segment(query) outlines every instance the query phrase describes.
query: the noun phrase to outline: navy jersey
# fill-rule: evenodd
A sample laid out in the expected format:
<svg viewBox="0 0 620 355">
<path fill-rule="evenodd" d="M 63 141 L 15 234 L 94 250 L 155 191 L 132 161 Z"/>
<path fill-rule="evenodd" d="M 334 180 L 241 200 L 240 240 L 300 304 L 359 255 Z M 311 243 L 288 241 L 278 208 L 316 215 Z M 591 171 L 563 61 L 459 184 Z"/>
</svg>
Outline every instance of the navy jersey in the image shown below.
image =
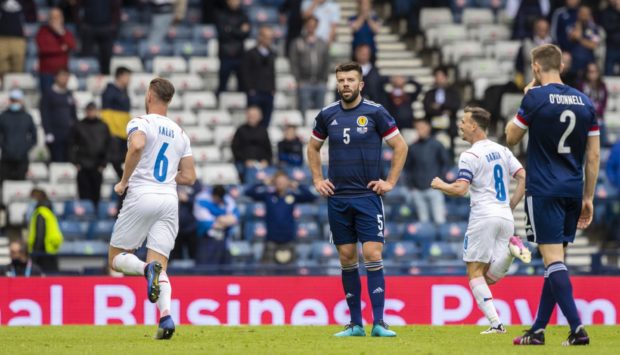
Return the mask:
<svg viewBox="0 0 620 355">
<path fill-rule="evenodd" d="M 328 177 L 335 187 L 334 196 L 346 197 L 370 195 L 376 194 L 371 190 L 367 188 L 368 182 L 382 178 L 382 139 L 390 139 L 399 133 L 393 117 L 380 105 L 368 100 L 363 99 L 358 106 L 350 109 L 344 109 L 338 101 L 322 109 L 316 117 L 312 134 L 312 138 L 321 141 L 329 138 L 329 162 Z"/>
<path fill-rule="evenodd" d="M 514 120 L 515 124 L 524 129 L 529 129 L 526 188 L 529 195 L 551 197 L 570 197 L 581 198 L 583 194 L 583 166 L 588 136 L 599 134 L 594 106 L 586 95 L 567 85 L 553 83 L 543 86 L 535 87 L 528 91 L 522 101 L 519 111 Z"/>
</svg>

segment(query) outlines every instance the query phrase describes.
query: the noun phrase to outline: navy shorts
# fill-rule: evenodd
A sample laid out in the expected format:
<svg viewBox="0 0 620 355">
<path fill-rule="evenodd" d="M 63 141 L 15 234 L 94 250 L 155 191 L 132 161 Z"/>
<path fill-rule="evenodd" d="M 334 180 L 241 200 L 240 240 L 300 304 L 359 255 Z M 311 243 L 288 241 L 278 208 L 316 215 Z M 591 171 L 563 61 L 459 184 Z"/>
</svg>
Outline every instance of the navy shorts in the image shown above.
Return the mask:
<svg viewBox="0 0 620 355">
<path fill-rule="evenodd" d="M 527 196 L 525 205 L 526 217 L 526 231 L 528 240 L 540 244 L 565 244 L 574 242 L 579 216 L 581 212 L 582 204 L 582 198 Z"/>
<path fill-rule="evenodd" d="M 384 225 L 385 221 L 384 217 L 383 204 L 380 196 L 376 195 L 371 196 L 353 197 L 332 197 L 328 199 L 328 217 L 332 236 L 332 240 L 335 245 L 352 244 L 359 242 L 363 243 L 368 241 L 384 243 Z"/>
</svg>

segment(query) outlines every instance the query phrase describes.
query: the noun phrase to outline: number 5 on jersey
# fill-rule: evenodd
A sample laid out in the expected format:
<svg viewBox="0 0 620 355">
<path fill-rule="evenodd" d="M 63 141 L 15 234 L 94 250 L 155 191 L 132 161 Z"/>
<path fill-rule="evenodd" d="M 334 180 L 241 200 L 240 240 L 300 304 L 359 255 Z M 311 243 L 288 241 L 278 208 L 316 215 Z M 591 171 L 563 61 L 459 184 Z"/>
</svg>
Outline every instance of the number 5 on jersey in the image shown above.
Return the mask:
<svg viewBox="0 0 620 355">
<path fill-rule="evenodd" d="M 344 144 L 349 144 L 350 142 L 350 136 L 349 131 L 350 133 L 350 128 L 344 128 L 343 131 L 343 140 Z"/>
</svg>

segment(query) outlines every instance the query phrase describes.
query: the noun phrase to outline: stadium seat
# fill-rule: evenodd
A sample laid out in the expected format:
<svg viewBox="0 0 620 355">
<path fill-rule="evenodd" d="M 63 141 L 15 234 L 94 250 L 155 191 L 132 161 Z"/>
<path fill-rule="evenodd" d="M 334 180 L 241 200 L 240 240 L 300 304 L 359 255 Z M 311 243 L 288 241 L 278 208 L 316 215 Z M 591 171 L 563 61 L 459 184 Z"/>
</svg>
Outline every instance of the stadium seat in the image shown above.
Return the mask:
<svg viewBox="0 0 620 355">
<path fill-rule="evenodd" d="M 417 220 L 417 216 L 416 211 L 414 205 L 402 204 L 398 204 L 400 205 L 395 205 L 390 216 L 386 216 L 386 218 L 390 218 L 389 220 L 397 222 L 411 222 Z"/>
<path fill-rule="evenodd" d="M 310 186 L 312 181 L 311 176 L 311 172 L 307 166 L 300 167 L 287 167 L 284 169 L 287 173 L 289 177 L 301 184 L 309 185 Z"/>
<path fill-rule="evenodd" d="M 2 184 L 2 201 L 4 205 L 8 205 L 10 202 L 19 201 L 26 201 L 30 199 L 30 193 L 34 186 L 34 184 L 30 181 L 21 181 L 5 180 Z"/>
<path fill-rule="evenodd" d="M 506 25 L 486 24 L 477 27 L 471 30 L 468 37 L 471 39 L 477 40 L 483 43 L 493 43 L 493 42 L 509 40 L 511 35 L 510 29 Z"/>
<path fill-rule="evenodd" d="M 87 239 L 89 231 L 90 223 L 86 221 L 68 220 L 59 220 L 59 226 L 65 240 Z"/>
<path fill-rule="evenodd" d="M 271 125 L 276 125 L 282 127 L 289 125 L 298 126 L 302 126 L 304 121 L 301 113 L 297 110 L 278 110 L 273 112 L 271 121 Z"/>
<path fill-rule="evenodd" d="M 69 71 L 79 77 L 82 77 L 93 74 L 97 74 L 100 72 L 99 63 L 97 59 L 93 57 L 72 57 L 69 61 Z"/>
<path fill-rule="evenodd" d="M 420 23 L 420 27 L 422 30 L 426 30 L 432 27 L 441 27 L 444 25 L 453 23 L 453 18 L 452 13 L 449 8 L 422 8 L 419 15 Z"/>
<path fill-rule="evenodd" d="M 384 204 L 388 205 L 397 205 L 406 203 L 406 199 L 410 192 L 405 186 L 400 185 L 396 185 L 390 193 L 383 196 L 383 200 Z"/>
<path fill-rule="evenodd" d="M 299 262 L 300 261 L 306 261 L 311 258 L 312 248 L 312 244 L 306 243 L 296 242 L 295 245 L 296 256 Z"/>
<path fill-rule="evenodd" d="M 148 33 L 149 28 L 145 25 L 136 23 L 130 24 L 126 23 L 121 27 L 120 36 L 121 39 L 124 39 L 136 41 L 136 40 L 145 39 Z"/>
<path fill-rule="evenodd" d="M 620 96 L 620 76 L 606 76 L 602 78 L 605 83 L 610 97 L 616 97 Z"/>
<path fill-rule="evenodd" d="M 176 25 L 169 27 L 166 36 L 167 40 L 171 42 L 175 42 L 180 40 L 184 40 L 191 39 L 193 35 L 193 32 L 191 27 L 183 25 Z"/>
<path fill-rule="evenodd" d="M 523 98 L 523 94 L 517 93 L 504 93 L 501 98 L 500 110 L 503 118 L 507 120 L 511 119 L 515 116 L 519 109 Z"/>
<path fill-rule="evenodd" d="M 200 77 L 193 74 L 172 74 L 169 78 L 170 82 L 174 85 L 175 89 L 182 91 L 200 91 L 205 90 L 205 84 L 203 78 Z"/>
<path fill-rule="evenodd" d="M 462 16 L 462 23 L 469 27 L 477 26 L 483 24 L 494 24 L 494 16 L 492 10 L 488 8 L 464 8 Z"/>
<path fill-rule="evenodd" d="M 184 109 L 188 110 L 192 110 L 211 109 L 217 107 L 217 101 L 215 96 L 213 92 L 186 92 L 183 97 L 183 105 Z"/>
<path fill-rule="evenodd" d="M 319 208 L 316 204 L 310 203 L 302 203 L 296 205 L 294 209 L 294 216 L 296 220 L 301 221 L 309 221 L 316 222 L 318 217 Z"/>
<path fill-rule="evenodd" d="M 4 75 L 3 84 L 4 91 L 9 91 L 13 89 L 17 88 L 21 89 L 25 91 L 29 91 L 34 90 L 38 88 L 38 82 L 32 74 L 28 73 L 8 73 Z"/>
<path fill-rule="evenodd" d="M 143 60 L 156 58 L 163 57 L 171 56 L 173 54 L 173 50 L 171 45 L 166 43 L 156 44 L 150 44 L 145 42 L 139 43 L 138 49 L 140 56 Z"/>
<path fill-rule="evenodd" d="M 235 126 L 231 126 L 217 125 L 214 130 L 214 138 L 216 146 L 230 146 L 231 143 L 236 130 Z"/>
<path fill-rule="evenodd" d="M 463 203 L 455 202 L 455 199 L 446 199 L 447 220 L 450 222 L 460 222 L 467 221 L 469 217 L 470 207 L 468 202 L 464 204 Z"/>
<path fill-rule="evenodd" d="M 442 58 L 444 62 L 451 64 L 457 63 L 463 59 L 469 58 L 482 57 L 484 56 L 484 51 L 481 43 L 474 41 L 464 41 L 466 40 L 448 44 L 442 47 Z"/>
<path fill-rule="evenodd" d="M 285 92 L 289 92 L 293 91 L 297 89 L 297 84 L 296 80 L 292 75 L 282 74 L 276 76 L 276 90 L 279 91 Z"/>
<path fill-rule="evenodd" d="M 450 260 L 454 260 L 458 258 L 458 250 L 462 248 L 462 243 L 438 242 L 434 242 L 428 246 L 428 247 L 424 252 L 428 257 L 429 261 Z"/>
<path fill-rule="evenodd" d="M 11 226 L 21 226 L 27 224 L 26 218 L 26 214 L 30 208 L 30 204 L 27 202 L 13 202 L 8 205 L 8 224 Z"/>
<path fill-rule="evenodd" d="M 52 201 L 57 200 L 62 200 L 73 199 L 77 198 L 77 187 L 75 181 L 75 176 L 71 183 L 41 183 L 37 186 L 46 192 L 48 196 Z"/>
<path fill-rule="evenodd" d="M 96 212 L 95 207 L 92 201 L 88 200 L 70 200 L 65 202 L 64 213 L 64 218 L 75 220 L 93 220 L 96 216 Z"/>
<path fill-rule="evenodd" d="M 307 222 L 299 222 L 297 225 L 297 236 L 296 234 L 297 239 L 301 241 L 308 240 L 315 240 L 320 238 L 321 232 L 319 226 L 316 222 L 309 221 Z"/>
<path fill-rule="evenodd" d="M 100 220 L 110 219 L 114 219 L 117 215 L 118 211 L 118 205 L 116 201 L 100 201 L 97 207 L 97 218 Z"/>
<path fill-rule="evenodd" d="M 108 83 L 112 82 L 113 80 L 111 76 L 96 75 L 92 75 L 87 77 L 86 82 L 86 87 L 88 91 L 97 96 L 101 95 L 105 89 Z"/>
<path fill-rule="evenodd" d="M 269 167 L 263 168 L 249 167 L 246 169 L 244 179 L 246 184 L 255 184 L 263 181 L 273 176 L 277 170 L 277 168 L 271 166 Z"/>
<path fill-rule="evenodd" d="M 414 242 L 408 241 L 397 241 L 399 242 L 386 243 L 386 250 L 384 256 L 389 260 L 393 260 L 397 262 L 404 262 L 419 258 L 420 254 L 420 250 Z"/>
<path fill-rule="evenodd" d="M 138 51 L 138 47 L 133 41 L 127 40 L 120 40 L 115 42 L 113 46 L 113 52 L 114 56 L 112 59 L 115 57 L 131 56 L 135 56 L 139 54 Z M 113 73 L 115 71 L 110 71 Z"/>
<path fill-rule="evenodd" d="M 48 168 L 46 164 L 41 162 L 31 162 L 28 167 L 27 178 L 28 180 L 36 182 L 43 181 L 47 181 L 49 178 L 49 173 Z"/>
<path fill-rule="evenodd" d="M 338 254 L 334 246 L 328 242 L 322 241 L 314 241 L 312 244 L 312 258 L 316 260 L 321 263 L 324 263 L 330 259 L 338 259 Z"/>
<path fill-rule="evenodd" d="M 150 73 L 139 73 L 133 72 L 131 78 L 129 85 L 129 89 L 130 93 L 144 93 L 147 89 L 150 82 L 154 77 L 154 75 Z"/>
<path fill-rule="evenodd" d="M 221 164 L 210 164 L 206 167 L 202 169 L 202 180 L 204 184 L 238 184 L 239 182 L 238 173 L 234 165 L 230 164 L 223 163 Z"/>
<path fill-rule="evenodd" d="M 389 240 L 399 240 L 403 238 L 406 226 L 404 226 L 406 225 L 401 223 L 387 222 L 384 221 L 384 237 L 388 239 Z"/>
<path fill-rule="evenodd" d="M 281 57 L 281 56 L 276 58 L 275 63 L 275 70 L 277 75 L 280 74 L 289 74 L 290 72 L 290 65 L 289 61 L 287 57 Z"/>
<path fill-rule="evenodd" d="M 214 136 L 210 129 L 205 127 L 197 126 L 195 127 L 185 127 L 184 130 L 190 139 L 191 143 L 195 145 L 200 145 L 209 144 L 213 142 Z"/>
<path fill-rule="evenodd" d="M 96 255 L 105 256 L 108 251 L 108 242 L 97 240 L 68 240 L 63 243 L 60 248 L 59 253 L 61 255 L 74 255 L 78 256 L 91 255 Z"/>
<path fill-rule="evenodd" d="M 75 101 L 76 107 L 79 111 L 79 109 L 84 109 L 87 104 L 93 101 L 94 101 L 94 97 L 92 93 L 89 91 L 75 91 L 77 92 L 73 92 L 73 97 Z M 98 107 L 100 107 L 100 104 L 97 104 Z M 80 120 L 83 117 L 79 117 Z"/>
<path fill-rule="evenodd" d="M 218 74 L 220 66 L 219 58 L 209 57 L 189 57 L 189 72 L 193 74 L 208 75 L 212 75 L 214 76 Z"/>
<path fill-rule="evenodd" d="M 192 147 L 192 151 L 195 162 L 200 165 L 204 165 L 208 163 L 215 162 L 222 162 L 222 157 L 221 150 L 216 146 L 199 146 L 195 147 Z"/>
<path fill-rule="evenodd" d="M 291 96 L 288 95 L 281 91 L 277 91 L 274 96 L 274 108 L 277 110 L 287 110 L 294 109 L 296 108 L 295 103 L 295 97 L 291 95 Z"/>
<path fill-rule="evenodd" d="M 247 221 L 245 224 L 244 233 L 244 237 L 246 241 L 253 242 L 265 239 L 267 232 L 265 225 L 263 221 L 258 221 Z"/>
<path fill-rule="evenodd" d="M 265 24 L 263 23 L 272 24 L 276 24 L 278 21 L 278 13 L 275 7 L 252 6 L 248 8 L 248 16 L 250 20 L 253 24 Z"/>
<path fill-rule="evenodd" d="M 123 57 L 117 56 L 113 56 L 111 60 L 110 69 L 111 73 L 115 73 L 116 69 L 121 66 L 130 69 L 134 73 L 140 73 L 144 71 L 143 65 L 141 59 L 136 56 L 127 56 Z"/>
<path fill-rule="evenodd" d="M 418 222 L 414 223 L 410 223 L 405 226 L 405 232 L 404 230 L 403 240 L 409 240 L 418 242 L 421 245 L 427 244 L 435 240 L 437 235 L 437 230 L 435 226 L 431 223 L 427 222 Z"/>
<path fill-rule="evenodd" d="M 467 228 L 467 222 L 449 222 L 444 224 L 439 227 L 439 236 L 440 240 L 450 242 L 462 242 L 466 232 Z"/>
<path fill-rule="evenodd" d="M 93 239 L 110 240 L 113 230 L 115 222 L 113 219 L 103 219 L 97 220 L 92 222 L 90 228 L 89 237 Z"/>
<path fill-rule="evenodd" d="M 73 164 L 69 163 L 50 163 L 49 167 L 50 177 L 50 182 L 55 184 L 61 182 L 74 183 L 77 175 L 77 169 Z"/>
<path fill-rule="evenodd" d="M 232 119 L 228 111 L 222 110 L 200 110 L 198 113 L 198 121 L 200 125 L 205 126 L 230 125 L 232 124 Z"/>
<path fill-rule="evenodd" d="M 168 118 L 169 118 L 181 126 L 182 128 L 198 126 L 198 119 L 196 115 L 192 111 L 186 110 L 180 111 L 168 111 Z"/>
<path fill-rule="evenodd" d="M 512 61 L 517 55 L 521 46 L 521 41 L 498 41 L 487 46 L 487 56 L 491 56 L 498 60 L 502 61 L 507 60 Z"/>
<path fill-rule="evenodd" d="M 179 41 L 175 41 L 173 44 L 173 52 L 175 56 L 187 58 L 194 57 L 203 57 L 207 56 L 209 52 L 207 43 L 202 42 L 198 42 L 190 40 L 183 40 Z"/>
<path fill-rule="evenodd" d="M 232 264 L 239 264 L 243 265 L 252 263 L 254 260 L 254 255 L 253 250 L 251 245 L 248 241 L 242 240 L 238 241 L 237 240 L 229 242 L 229 249 L 232 259 Z"/>
<path fill-rule="evenodd" d="M 501 73 L 500 66 L 499 62 L 494 59 L 471 59 L 460 62 L 458 67 L 459 71 L 459 76 L 461 79 L 487 77 L 492 77 L 497 75 Z"/>
<path fill-rule="evenodd" d="M 23 27 L 24 35 L 24 37 L 29 38 L 34 38 L 38 32 L 41 25 L 42 24 L 36 23 L 25 23 Z"/>
<path fill-rule="evenodd" d="M 156 56 L 153 60 L 153 73 L 156 74 L 179 73 L 187 73 L 187 63 L 185 59 L 181 57 L 167 56 Z"/>
<path fill-rule="evenodd" d="M 192 32 L 193 30 L 193 37 L 194 41 L 199 42 L 207 42 L 213 39 L 217 38 L 217 31 L 215 25 L 203 25 L 199 26 L 194 26 Z"/>
<path fill-rule="evenodd" d="M 282 141 L 284 137 L 284 133 L 282 128 L 278 127 L 275 125 L 271 125 L 268 129 L 268 133 L 271 144 Z"/>
<path fill-rule="evenodd" d="M 224 110 L 237 109 L 244 109 L 247 105 L 247 97 L 245 93 L 239 92 L 221 92 L 219 99 L 219 108 Z"/>
</svg>

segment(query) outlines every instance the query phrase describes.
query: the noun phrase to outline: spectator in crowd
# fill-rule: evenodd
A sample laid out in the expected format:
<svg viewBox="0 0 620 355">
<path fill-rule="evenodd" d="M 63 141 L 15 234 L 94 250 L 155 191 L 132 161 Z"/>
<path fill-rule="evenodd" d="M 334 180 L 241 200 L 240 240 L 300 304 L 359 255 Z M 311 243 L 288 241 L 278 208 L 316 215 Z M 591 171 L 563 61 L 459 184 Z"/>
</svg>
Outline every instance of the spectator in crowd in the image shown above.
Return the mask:
<svg viewBox="0 0 620 355">
<path fill-rule="evenodd" d="M 0 0 L 0 79 L 5 73 L 19 72 L 23 72 L 25 63 L 26 43 L 23 29 L 25 22 L 36 22 L 36 6 L 33 0 Z"/>
<path fill-rule="evenodd" d="M 109 158 L 120 180 L 122 176 L 123 170 L 122 166 L 127 152 L 127 140 L 126 127 L 131 118 L 130 113 L 131 104 L 128 92 L 128 87 L 131 77 L 131 72 L 128 68 L 120 66 L 116 69 L 114 82 L 108 84 L 102 94 L 102 107 L 101 118 L 107 125 L 112 137 L 109 147 Z"/>
<path fill-rule="evenodd" d="M 608 147 L 609 143 L 606 136 L 607 132 L 604 117 L 606 109 L 608 96 L 608 91 L 605 83 L 603 80 L 601 72 L 598 66 L 595 62 L 587 64 L 587 69 L 585 73 L 584 80 L 576 87 L 582 92 L 589 97 L 595 107 L 600 133 L 600 145 Z"/>
<path fill-rule="evenodd" d="M 0 276 L 13 277 L 19 277 L 42 276 L 41 268 L 29 258 L 26 244 L 21 240 L 14 240 L 9 243 L 9 251 L 11 263 L 0 268 Z"/>
<path fill-rule="evenodd" d="M 321 109 L 324 105 L 329 68 L 329 47 L 327 43 L 316 36 L 316 31 L 318 20 L 312 16 L 305 20 L 304 36 L 295 39 L 290 48 L 289 54 L 291 71 L 297 82 L 298 90 L 298 107 L 302 114 L 309 109 Z"/>
<path fill-rule="evenodd" d="M 191 259 L 195 260 L 197 255 L 197 221 L 194 215 L 194 207 L 196 195 L 203 189 L 198 179 L 193 186 L 178 185 L 177 190 L 179 201 L 179 229 L 174 248 L 171 253 L 170 260 L 185 259 Z"/>
<path fill-rule="evenodd" d="M 504 8 L 507 0 L 450 0 L 450 6 L 453 16 L 455 22 L 460 23 L 462 22 L 462 18 L 463 12 L 466 8 L 487 8 L 491 9 L 496 17 L 500 9 Z"/>
<path fill-rule="evenodd" d="M 272 49 L 273 35 L 273 31 L 268 25 L 262 25 L 259 30 L 257 46 L 251 49 L 245 53 L 242 63 L 242 70 L 247 98 L 248 105 L 254 105 L 259 107 L 262 112 L 262 119 L 260 124 L 265 127 L 269 126 L 274 103 L 274 96 L 276 87 L 275 82 L 275 66 L 276 52 Z"/>
<path fill-rule="evenodd" d="M 555 10 L 552 16 L 551 25 L 551 34 L 555 43 L 564 51 L 570 50 L 572 46 L 571 41 L 571 33 L 575 24 L 577 21 L 578 10 L 582 0 L 566 0 L 564 8 L 563 6 Z"/>
<path fill-rule="evenodd" d="M 6 111 L 0 114 L 0 183 L 5 180 L 24 180 L 28 171 L 29 161 L 28 151 L 37 144 L 37 134 L 35 125 L 32 118 L 25 110 L 23 102 L 24 96 L 22 90 L 14 89 L 9 94 L 9 105 Z"/>
<path fill-rule="evenodd" d="M 548 44 L 552 43 L 552 39 L 550 35 L 549 24 L 547 20 L 543 18 L 539 18 L 534 23 L 533 34 L 534 35 L 523 40 L 516 58 L 516 69 L 522 78 L 518 80 L 522 87 L 528 84 L 532 80 L 531 59 L 531 50 L 534 48 L 544 44 Z"/>
<path fill-rule="evenodd" d="M 250 27 L 249 18 L 241 7 L 241 0 L 226 0 L 227 8 L 219 12 L 215 18 L 219 44 L 218 54 L 220 61 L 218 94 L 227 89 L 228 79 L 233 71 L 237 79 L 237 91 L 242 91 L 244 82 L 241 71 L 241 67 L 244 51 L 244 42 L 250 33 Z"/>
<path fill-rule="evenodd" d="M 431 124 L 425 119 L 416 119 L 414 125 L 418 135 L 418 140 L 410 146 L 404 170 L 408 188 L 411 189 L 411 197 L 415 205 L 419 220 L 422 222 L 429 222 L 432 213 L 433 222 L 438 225 L 445 223 L 446 219 L 446 208 L 443 194 L 440 192 L 431 188 L 431 182 L 435 176 L 445 176 L 451 167 L 449 154 L 445 147 L 431 135 Z"/>
<path fill-rule="evenodd" d="M 363 75 L 364 87 L 361 94 L 366 98 L 370 100 L 381 104 L 385 104 L 385 94 L 384 85 L 387 80 L 379 74 L 378 69 L 371 63 L 371 51 L 370 46 L 363 44 L 355 48 L 355 61 L 361 66 Z"/>
<path fill-rule="evenodd" d="M 374 64 L 376 57 L 377 47 L 375 41 L 375 35 L 379 32 L 382 22 L 380 18 L 376 15 L 372 9 L 372 0 L 358 0 L 358 12 L 356 15 L 349 17 L 349 24 L 353 34 L 352 49 L 357 48 L 360 44 L 365 44 L 369 46 L 371 51 L 371 60 Z"/>
<path fill-rule="evenodd" d="M 386 97 L 385 107 L 395 120 L 399 129 L 412 128 L 413 118 L 413 113 L 412 104 L 416 101 L 418 96 L 421 91 L 422 87 L 419 83 L 402 75 L 396 75 L 391 77 L 391 89 L 386 92 L 387 99 Z M 414 86 L 414 91 L 410 93 L 406 91 L 406 84 L 410 84 Z"/>
<path fill-rule="evenodd" d="M 600 39 L 598 31 L 598 26 L 594 23 L 591 10 L 588 6 L 580 6 L 578 12 L 577 20 L 569 33 L 570 47 L 570 51 L 573 61 L 571 70 L 576 72 L 580 78 L 586 69 L 587 65 L 595 60 L 594 50 L 600 45 Z"/>
<path fill-rule="evenodd" d="M 57 254 L 63 242 L 63 236 L 59 226 L 57 218 L 52 209 L 50 201 L 45 191 L 36 188 L 31 191 L 31 199 L 35 202 L 35 207 L 31 217 L 29 227 L 28 250 L 34 262 L 39 265 L 43 272 L 58 272 L 58 259 Z"/>
<path fill-rule="evenodd" d="M 520 40 L 531 37 L 534 22 L 539 18 L 544 17 L 546 18 L 550 11 L 551 7 L 550 0 L 507 0 L 506 5 L 506 14 L 508 18 L 512 19 L 512 40 Z"/>
<path fill-rule="evenodd" d="M 65 28 L 63 13 L 59 8 L 52 8 L 49 13 L 48 24 L 41 26 L 36 36 L 37 49 L 39 60 L 39 74 L 40 92 L 47 91 L 53 85 L 55 73 L 59 70 L 64 68 L 68 68 L 70 52 L 76 48 L 75 40 L 72 33 Z"/>
<path fill-rule="evenodd" d="M 158 46 L 165 42 L 166 36 L 170 27 L 172 24 L 175 16 L 174 12 L 175 8 L 175 0 L 149 0 L 151 15 L 151 19 L 148 38 L 147 39 L 148 46 Z"/>
<path fill-rule="evenodd" d="M 601 12 L 601 25 L 605 31 L 606 41 L 605 71 L 605 75 L 618 75 L 616 68 L 620 63 L 620 0 L 610 0 L 607 7 Z"/>
<path fill-rule="evenodd" d="M 246 123 L 238 127 L 233 137 L 231 148 L 235 162 L 241 181 L 245 181 L 245 172 L 248 167 L 253 167 L 264 168 L 270 165 L 273 157 L 272 148 L 266 126 L 260 125 L 262 118 L 260 109 L 255 106 L 251 106 L 246 109 Z"/>
<path fill-rule="evenodd" d="M 105 75 L 110 75 L 110 62 L 113 51 L 113 45 L 118 33 L 118 29 L 120 26 L 121 4 L 122 0 L 109 0 L 105 1 L 97 0 L 80 0 L 80 6 L 75 8 L 81 16 L 76 16 L 78 26 L 81 37 L 81 44 L 82 54 L 86 56 L 93 56 L 97 55 L 101 73 Z"/>
<path fill-rule="evenodd" d="M 572 87 L 576 87 L 578 83 L 578 77 L 576 71 L 571 70 L 572 66 L 572 57 L 570 53 L 566 51 L 562 51 L 562 62 L 564 65 L 562 69 L 561 76 L 562 82 L 567 85 Z"/>
<path fill-rule="evenodd" d="M 68 89 L 69 73 L 66 69 L 61 69 L 56 74 L 54 83 L 50 89 L 43 93 L 40 103 L 40 110 L 42 123 L 45 133 L 45 138 L 51 157 L 51 162 L 68 162 L 68 139 L 71 128 L 77 120 L 76 106 L 72 91 Z"/>
<path fill-rule="evenodd" d="M 200 192 L 196 197 L 194 208 L 194 213 L 197 223 L 198 246 L 197 247 L 196 264 L 212 266 L 221 265 L 228 265 L 231 261 L 231 257 L 229 249 L 229 241 L 233 233 L 233 228 L 239 224 L 239 213 L 234 200 L 227 192 L 224 186 L 220 185 L 216 185 L 211 188 L 207 187 Z M 213 270 L 220 274 L 219 270 Z"/>
<path fill-rule="evenodd" d="M 201 5 L 202 23 L 207 24 L 215 24 L 218 13 L 219 12 L 227 8 L 226 0 L 201 0 Z"/>
<path fill-rule="evenodd" d="M 103 172 L 108 162 L 108 153 L 111 137 L 107 125 L 99 119 L 96 104 L 92 102 L 86 105 L 85 110 L 86 115 L 84 119 L 76 123 L 73 127 L 69 140 L 69 151 L 70 161 L 76 166 L 77 172 L 77 182 L 79 198 L 91 200 L 96 207 L 100 199 L 100 194 L 103 177 Z"/>
<path fill-rule="evenodd" d="M 340 5 L 332 0 L 304 0 L 302 3 L 302 17 L 306 19 L 312 16 L 316 17 L 318 20 L 318 27 L 316 33 L 317 36 L 327 43 L 330 44 L 334 42 L 336 35 L 336 28 L 340 18 Z"/>
<path fill-rule="evenodd" d="M 452 142 L 451 147 L 453 155 L 454 144 L 453 140 L 458 135 L 457 124 L 457 112 L 461 106 L 461 99 L 460 94 L 457 89 L 452 87 L 449 82 L 446 68 L 442 67 L 438 67 L 433 70 L 434 80 L 433 88 L 426 93 L 423 101 L 426 118 L 431 122 L 433 128 L 441 130 L 448 130 Z"/>
<path fill-rule="evenodd" d="M 280 25 L 286 25 L 287 28 L 285 41 L 285 53 L 290 53 L 291 43 L 296 39 L 301 36 L 303 23 L 301 9 L 302 0 L 284 0 L 279 8 L 280 18 Z"/>
<path fill-rule="evenodd" d="M 280 167 L 301 167 L 303 164 L 303 144 L 297 135 L 296 126 L 289 125 L 285 128 L 283 141 L 278 142 L 278 160 Z"/>
<path fill-rule="evenodd" d="M 300 185 L 294 181 L 283 171 L 277 171 L 271 179 L 251 186 L 246 191 L 246 195 L 257 201 L 265 202 L 266 241 L 261 262 L 269 264 L 291 264 L 295 258 L 295 248 L 294 243 L 297 232 L 294 211 L 296 203 L 312 203 L 317 197 L 304 185 Z"/>
</svg>

